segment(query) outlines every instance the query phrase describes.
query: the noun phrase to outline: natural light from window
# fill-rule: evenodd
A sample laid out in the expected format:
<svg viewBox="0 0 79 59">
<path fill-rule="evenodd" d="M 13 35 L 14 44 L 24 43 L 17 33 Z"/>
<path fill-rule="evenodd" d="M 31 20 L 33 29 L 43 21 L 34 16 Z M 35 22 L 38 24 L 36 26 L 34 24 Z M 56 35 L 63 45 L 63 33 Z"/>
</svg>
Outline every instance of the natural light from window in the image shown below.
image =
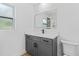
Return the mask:
<svg viewBox="0 0 79 59">
<path fill-rule="evenodd" d="M 5 4 L 0 4 L 0 30 L 5 30 L 12 29 L 14 22 L 14 13 L 13 15 L 14 8 L 12 6 Z"/>
</svg>

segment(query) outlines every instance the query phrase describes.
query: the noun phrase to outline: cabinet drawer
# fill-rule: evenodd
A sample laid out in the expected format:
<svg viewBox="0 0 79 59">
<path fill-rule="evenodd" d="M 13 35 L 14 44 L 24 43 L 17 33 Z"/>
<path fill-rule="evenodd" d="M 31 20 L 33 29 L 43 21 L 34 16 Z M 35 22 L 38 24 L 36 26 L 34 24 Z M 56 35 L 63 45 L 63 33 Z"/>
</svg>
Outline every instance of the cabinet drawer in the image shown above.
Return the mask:
<svg viewBox="0 0 79 59">
<path fill-rule="evenodd" d="M 52 45 L 53 41 L 53 39 L 43 38 L 41 40 L 42 45 L 43 44 L 48 45 Z"/>
<path fill-rule="evenodd" d="M 32 37 L 33 40 L 41 42 L 41 37 L 35 36 Z"/>
<path fill-rule="evenodd" d="M 26 33 L 25 38 L 26 40 L 31 38 L 29 34 L 28 36 Z"/>
<path fill-rule="evenodd" d="M 24 39 L 28 40 L 28 39 L 32 40 L 41 41 L 41 37 L 29 35 L 26 35 L 26 38 Z"/>
</svg>

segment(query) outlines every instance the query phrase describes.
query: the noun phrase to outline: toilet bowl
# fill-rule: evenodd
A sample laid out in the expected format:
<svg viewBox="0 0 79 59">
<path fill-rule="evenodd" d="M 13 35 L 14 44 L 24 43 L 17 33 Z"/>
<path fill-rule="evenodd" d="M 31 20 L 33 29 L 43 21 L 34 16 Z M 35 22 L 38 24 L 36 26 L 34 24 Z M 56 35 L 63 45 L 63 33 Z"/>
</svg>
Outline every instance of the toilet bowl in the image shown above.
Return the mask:
<svg viewBox="0 0 79 59">
<path fill-rule="evenodd" d="M 77 43 L 72 42 L 64 40 L 61 40 L 61 42 L 63 45 L 63 54 L 69 56 L 79 56 L 79 50 L 78 52 L 79 48 L 79 44 Z"/>
</svg>

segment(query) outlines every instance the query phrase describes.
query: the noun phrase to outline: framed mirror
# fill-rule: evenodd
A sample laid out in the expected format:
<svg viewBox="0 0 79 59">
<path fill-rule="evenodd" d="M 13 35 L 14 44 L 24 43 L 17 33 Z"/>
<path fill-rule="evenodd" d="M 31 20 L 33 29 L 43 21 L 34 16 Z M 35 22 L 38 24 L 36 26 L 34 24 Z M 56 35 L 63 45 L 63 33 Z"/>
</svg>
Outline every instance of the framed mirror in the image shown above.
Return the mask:
<svg viewBox="0 0 79 59">
<path fill-rule="evenodd" d="M 38 28 L 49 29 L 56 28 L 57 15 L 57 10 L 55 9 L 51 10 L 50 10 L 42 12 L 35 14 L 34 25 L 37 29 Z"/>
</svg>

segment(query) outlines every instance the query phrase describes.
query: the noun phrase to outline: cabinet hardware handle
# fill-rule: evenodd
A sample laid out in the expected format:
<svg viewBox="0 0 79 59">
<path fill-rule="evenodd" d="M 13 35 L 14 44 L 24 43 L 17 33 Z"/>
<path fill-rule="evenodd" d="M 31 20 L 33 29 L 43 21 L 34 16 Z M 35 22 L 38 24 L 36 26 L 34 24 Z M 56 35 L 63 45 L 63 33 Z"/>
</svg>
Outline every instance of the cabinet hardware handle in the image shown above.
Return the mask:
<svg viewBox="0 0 79 59">
<path fill-rule="evenodd" d="M 48 42 L 47 40 L 43 40 L 43 41 Z"/>
</svg>

